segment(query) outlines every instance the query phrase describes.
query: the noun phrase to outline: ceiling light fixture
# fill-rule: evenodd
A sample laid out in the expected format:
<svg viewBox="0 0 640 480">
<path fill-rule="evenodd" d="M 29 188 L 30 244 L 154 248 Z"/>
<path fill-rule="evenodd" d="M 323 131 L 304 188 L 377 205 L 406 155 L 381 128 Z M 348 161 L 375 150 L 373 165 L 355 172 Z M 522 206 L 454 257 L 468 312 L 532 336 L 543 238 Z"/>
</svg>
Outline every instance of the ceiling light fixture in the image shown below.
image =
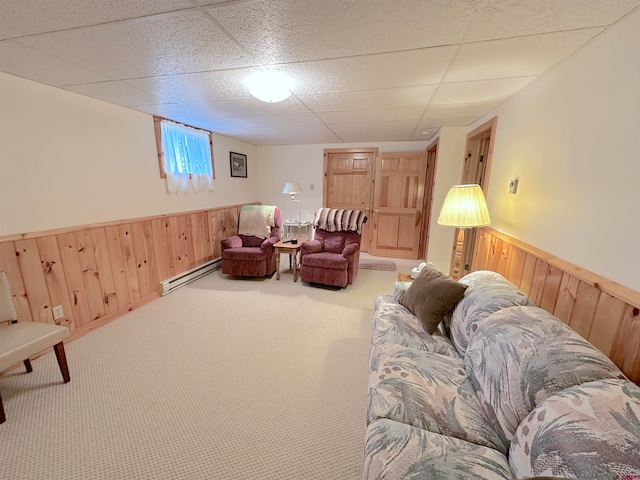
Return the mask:
<svg viewBox="0 0 640 480">
<path fill-rule="evenodd" d="M 274 103 L 282 101 L 289 97 L 294 83 L 292 79 L 284 74 L 273 70 L 256 71 L 246 78 L 246 83 L 251 94 L 260 100 L 269 103 Z"/>
</svg>

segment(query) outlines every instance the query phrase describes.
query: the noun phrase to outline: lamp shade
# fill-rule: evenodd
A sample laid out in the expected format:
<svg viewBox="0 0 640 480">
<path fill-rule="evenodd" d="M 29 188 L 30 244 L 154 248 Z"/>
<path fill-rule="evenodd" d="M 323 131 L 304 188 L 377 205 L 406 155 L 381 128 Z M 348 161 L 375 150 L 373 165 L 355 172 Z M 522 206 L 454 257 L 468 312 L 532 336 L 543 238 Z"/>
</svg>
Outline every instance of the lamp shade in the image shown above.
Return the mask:
<svg viewBox="0 0 640 480">
<path fill-rule="evenodd" d="M 297 182 L 292 182 L 288 183 L 285 183 L 284 187 L 282 191 L 283 194 L 289 194 L 294 195 L 298 193 L 301 193 L 302 191 L 301 185 Z"/>
<path fill-rule="evenodd" d="M 476 184 L 460 185 L 451 187 L 446 197 L 438 220 L 438 224 L 460 228 L 469 228 L 490 225 L 490 217 L 486 201 L 480 185 Z"/>
</svg>

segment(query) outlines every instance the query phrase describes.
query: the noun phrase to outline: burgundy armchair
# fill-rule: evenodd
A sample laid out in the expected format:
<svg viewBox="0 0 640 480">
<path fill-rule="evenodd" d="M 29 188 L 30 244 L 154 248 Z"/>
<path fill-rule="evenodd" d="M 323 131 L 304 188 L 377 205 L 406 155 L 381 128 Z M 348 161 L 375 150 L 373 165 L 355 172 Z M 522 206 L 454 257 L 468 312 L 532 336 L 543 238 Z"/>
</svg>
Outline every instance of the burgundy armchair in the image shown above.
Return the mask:
<svg viewBox="0 0 640 480">
<path fill-rule="evenodd" d="M 221 243 L 222 255 L 222 273 L 236 276 L 263 276 L 272 275 L 276 270 L 276 264 L 274 244 L 280 240 L 282 222 L 280 209 L 276 207 L 273 213 L 273 221 L 274 225 L 270 227 L 270 236 L 265 238 L 260 236 L 242 234 L 241 232 L 246 231 L 246 215 L 243 221 L 243 210 L 247 207 L 254 209 L 259 206 L 246 206 L 240 211 L 239 220 L 239 235 L 224 238 Z"/>
<path fill-rule="evenodd" d="M 351 210 L 323 209 L 317 211 L 314 221 L 315 230 L 314 239 L 302 243 L 300 251 L 300 274 L 303 282 L 313 283 L 341 287 L 345 287 L 353 282 L 357 276 L 361 241 L 361 226 L 367 219 L 362 212 Z"/>
</svg>

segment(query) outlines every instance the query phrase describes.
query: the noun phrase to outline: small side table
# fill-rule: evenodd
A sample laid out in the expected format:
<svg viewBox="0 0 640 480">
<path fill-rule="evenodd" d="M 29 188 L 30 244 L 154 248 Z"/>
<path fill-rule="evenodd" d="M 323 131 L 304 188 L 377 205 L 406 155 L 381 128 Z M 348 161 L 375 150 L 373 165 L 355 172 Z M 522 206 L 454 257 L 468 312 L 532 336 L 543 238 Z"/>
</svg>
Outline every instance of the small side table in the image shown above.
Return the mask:
<svg viewBox="0 0 640 480">
<path fill-rule="evenodd" d="M 410 273 L 399 272 L 398 275 L 398 281 L 409 282 L 413 282 L 414 279 L 412 278 Z"/>
<path fill-rule="evenodd" d="M 308 240 L 308 238 L 301 237 L 303 238 L 297 238 L 297 244 L 293 244 L 288 242 L 292 238 L 286 238 L 274 244 L 276 259 L 277 270 L 276 271 L 276 280 L 280 280 L 280 254 L 282 253 L 289 254 L 293 260 L 292 265 L 294 278 L 294 282 L 297 282 L 298 270 L 298 254 L 302 243 Z"/>
</svg>

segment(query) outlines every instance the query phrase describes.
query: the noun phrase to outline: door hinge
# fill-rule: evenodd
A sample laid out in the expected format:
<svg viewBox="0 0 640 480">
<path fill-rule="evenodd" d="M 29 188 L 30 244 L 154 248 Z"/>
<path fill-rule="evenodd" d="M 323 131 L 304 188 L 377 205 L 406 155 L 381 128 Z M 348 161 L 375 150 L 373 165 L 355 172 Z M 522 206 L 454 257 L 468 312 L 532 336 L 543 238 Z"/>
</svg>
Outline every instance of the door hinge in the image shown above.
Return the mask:
<svg viewBox="0 0 640 480">
<path fill-rule="evenodd" d="M 484 162 L 484 155 L 480 155 L 479 161 L 480 163 Z"/>
</svg>

